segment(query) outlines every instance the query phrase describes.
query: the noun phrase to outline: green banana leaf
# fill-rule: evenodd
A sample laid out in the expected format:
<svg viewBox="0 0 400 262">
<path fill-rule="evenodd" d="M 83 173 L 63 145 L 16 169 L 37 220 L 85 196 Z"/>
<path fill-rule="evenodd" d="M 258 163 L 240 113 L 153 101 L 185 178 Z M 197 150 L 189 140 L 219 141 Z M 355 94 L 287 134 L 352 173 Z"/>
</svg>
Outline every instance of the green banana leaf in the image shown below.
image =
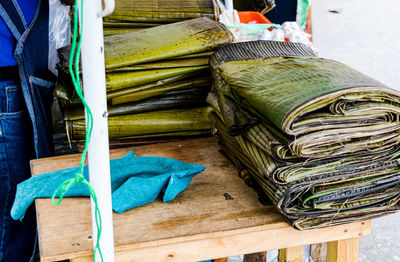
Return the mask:
<svg viewBox="0 0 400 262">
<path fill-rule="evenodd" d="M 110 73 L 106 74 L 106 92 L 114 92 L 119 90 L 128 88 L 149 83 L 164 79 L 186 74 L 195 72 L 199 72 L 203 71 L 209 67 L 207 66 L 198 66 L 194 67 L 170 68 L 163 69 L 149 70 L 126 72 Z"/>
<path fill-rule="evenodd" d="M 112 98 L 111 103 L 113 105 L 123 104 L 126 103 L 138 101 L 149 98 L 162 95 L 168 92 L 179 90 L 192 88 L 197 87 L 203 87 L 207 91 L 209 91 L 211 86 L 209 77 L 203 77 L 205 78 L 191 79 L 174 82 L 170 84 L 155 87 L 151 89 L 145 90 L 141 90 L 137 92 L 133 92 L 129 94 Z"/>
<path fill-rule="evenodd" d="M 144 91 L 168 84 L 185 79 L 201 77 L 204 74 L 196 72 L 192 72 L 194 73 L 189 73 L 175 76 L 173 77 L 167 78 L 146 84 L 142 85 L 139 85 L 134 87 L 107 93 L 107 99 L 110 100 L 115 97 L 127 95 L 131 93 L 137 92 Z"/>
<path fill-rule="evenodd" d="M 178 109 L 158 111 L 149 112 L 137 114 L 109 117 L 108 121 L 109 133 L 109 139 L 135 136 L 140 135 L 156 134 L 176 132 L 187 131 L 193 131 L 211 129 L 211 125 L 208 116 L 210 109 L 209 107 L 201 107 L 203 108 L 187 109 Z M 86 129 L 84 120 L 78 120 L 74 121 L 66 121 L 67 131 L 71 140 L 79 140 L 84 138 Z"/>
<path fill-rule="evenodd" d="M 373 212 L 375 217 L 381 216 L 399 209 L 399 194 L 400 184 L 399 157 L 398 150 L 384 151 L 379 154 L 361 154 L 345 158 L 317 160 L 293 164 L 276 162 L 271 156 L 256 145 L 241 135 L 234 137 L 230 136 L 222 121 L 216 115 L 212 115 L 214 124 L 218 131 L 221 145 L 227 156 L 242 164 L 243 169 L 247 169 L 280 212 L 295 228 L 303 230 L 335 225 L 367 219 Z M 353 214 L 351 219 L 347 214 Z"/>
<path fill-rule="evenodd" d="M 265 41 L 256 41 L 230 44 L 219 49 L 210 59 L 214 90 L 209 94 L 207 100 L 214 110 L 209 116 L 217 131 L 220 145 L 229 159 L 243 172 L 250 174 L 283 216 L 293 227 L 303 230 L 348 223 L 381 216 L 398 211 L 400 207 L 400 124 L 400 93 L 338 62 L 316 57 L 308 47 L 299 44 Z"/>
<path fill-rule="evenodd" d="M 154 134 L 141 136 L 137 136 L 126 138 L 117 139 L 115 138 L 109 141 L 110 149 L 123 148 L 144 145 L 159 143 L 172 142 L 195 137 L 203 137 L 212 135 L 212 130 L 206 129 L 207 130 L 191 131 L 175 132 L 158 134 Z M 76 140 L 72 141 L 75 145 L 78 151 L 82 152 L 84 148 L 84 140 Z"/>
<path fill-rule="evenodd" d="M 190 54 L 168 58 L 166 59 L 167 61 L 170 60 L 187 59 L 190 58 L 208 58 L 215 53 L 213 52 L 215 51 L 204 51 L 206 52 L 201 52 L 193 54 Z"/>
<path fill-rule="evenodd" d="M 208 57 L 199 57 L 197 58 L 191 58 L 174 60 L 170 60 L 160 61 L 142 64 L 111 69 L 112 70 L 108 70 L 108 72 L 124 72 L 154 69 L 176 68 L 189 67 L 204 66 L 208 66 Z"/>
<path fill-rule="evenodd" d="M 206 105 L 205 98 L 208 90 L 204 89 L 200 89 L 196 87 L 184 90 L 171 91 L 161 96 L 151 98 L 140 101 L 119 105 L 111 106 L 113 105 L 108 105 L 108 116 L 126 115 L 170 109 L 185 109 L 204 106 Z M 81 106 L 75 106 L 71 107 L 68 107 L 64 115 L 64 120 L 68 121 L 75 120 L 81 120 L 85 119 L 83 107 Z"/>
<path fill-rule="evenodd" d="M 185 131 L 171 132 L 154 134 L 140 135 L 128 137 L 121 138 L 113 141 L 134 141 L 139 142 L 143 140 L 152 140 L 156 139 L 175 138 L 189 137 L 196 136 L 207 136 L 211 135 L 211 129 L 203 129 L 205 130 Z"/>
<path fill-rule="evenodd" d="M 215 57 L 211 57 L 212 71 L 216 88 L 222 93 L 233 100 L 241 107 L 269 125 L 273 129 L 277 129 L 291 140 L 288 145 L 293 153 L 299 157 L 330 157 L 344 155 L 366 150 L 375 150 L 376 148 L 393 146 L 399 143 L 398 131 L 400 127 L 398 123 L 400 111 L 400 93 L 389 88 L 377 81 L 347 66 L 335 61 L 315 57 L 285 56 L 267 56 L 262 60 L 257 54 L 254 59 L 249 59 L 252 49 L 247 43 L 240 43 L 236 45 L 237 50 L 240 46 L 244 51 L 233 54 L 235 61 L 221 57 L 227 55 L 222 48 L 217 51 Z M 277 45 L 276 50 L 286 43 L 282 42 Z M 264 49 L 259 49 L 255 52 L 263 53 Z M 238 60 L 241 55 L 246 60 Z"/>
<path fill-rule="evenodd" d="M 108 29 L 109 28 L 148 28 L 158 26 L 163 24 L 160 23 L 153 23 L 135 22 L 127 22 L 125 21 L 108 19 L 107 21 L 103 21 L 103 27 Z"/>
<path fill-rule="evenodd" d="M 217 3 L 213 0 L 187 0 L 183 1 L 171 0 L 165 0 L 161 1 L 155 0 L 140 1 L 126 0 L 120 0 L 116 2 L 114 11 L 112 14 L 104 18 L 105 21 L 114 20 L 138 22 L 146 22 L 169 23 L 175 22 L 183 20 L 201 17 L 209 17 L 215 19 L 219 18 L 220 11 Z"/>
<path fill-rule="evenodd" d="M 104 36 L 108 36 L 122 34 L 131 32 L 136 31 L 143 30 L 143 28 L 137 28 L 131 27 L 133 28 L 104 28 L 103 31 Z"/>
<path fill-rule="evenodd" d="M 230 42 L 234 39 L 229 30 L 222 25 L 208 18 L 197 18 L 191 20 L 170 24 L 118 35 L 104 37 L 105 51 L 105 61 L 107 70 L 115 68 L 145 63 L 162 60 L 169 58 L 210 51 Z"/>
</svg>

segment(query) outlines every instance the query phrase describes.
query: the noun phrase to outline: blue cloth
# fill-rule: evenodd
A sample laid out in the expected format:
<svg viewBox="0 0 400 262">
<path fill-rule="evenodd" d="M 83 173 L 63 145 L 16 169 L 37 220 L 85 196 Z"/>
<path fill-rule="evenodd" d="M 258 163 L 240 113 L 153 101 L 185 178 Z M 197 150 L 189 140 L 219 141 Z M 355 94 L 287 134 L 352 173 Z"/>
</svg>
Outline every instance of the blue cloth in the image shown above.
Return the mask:
<svg viewBox="0 0 400 262">
<path fill-rule="evenodd" d="M 3 19 L 0 16 L 0 47 L 1 45 L 0 52 L 0 67 L 9 66 L 16 66 L 17 63 L 13 56 L 14 49 L 16 45 L 16 40 L 15 38 Z M 12 3 L 17 3 L 16 8 L 20 13 L 24 19 L 24 24 L 25 29 L 31 22 L 34 16 L 35 11 L 37 7 L 38 0 L 13 0 Z"/>
<path fill-rule="evenodd" d="M 132 208 L 144 205 L 153 202 L 163 191 L 163 201 L 167 202 L 172 200 L 189 185 L 193 177 L 197 174 L 203 171 L 205 167 L 197 165 L 185 163 L 174 159 L 158 157 L 134 157 L 134 153 L 130 152 L 122 158 L 110 160 L 111 176 L 112 206 L 114 211 L 120 213 Z M 36 198 L 49 198 L 60 184 L 66 180 L 73 178 L 79 170 L 79 166 L 67 169 L 45 173 L 34 176 L 18 185 L 15 200 L 11 212 L 12 219 L 21 220 L 24 216 L 25 212 Z M 83 184 L 77 184 L 70 188 L 65 196 L 88 196 L 88 192 L 87 187 Z M 84 169 L 84 177 L 88 179 L 87 165 Z"/>
<path fill-rule="evenodd" d="M 14 80 L 0 81 L 0 227 L 0 261 L 28 261 L 33 252 L 35 240 L 35 213 L 33 209 L 29 211 L 23 223 L 11 219 L 10 211 L 16 191 L 17 184 L 30 177 L 29 166 L 29 160 L 31 156 L 32 149 L 30 135 L 30 128 L 29 117 L 24 106 L 24 102 L 19 83 Z"/>
</svg>

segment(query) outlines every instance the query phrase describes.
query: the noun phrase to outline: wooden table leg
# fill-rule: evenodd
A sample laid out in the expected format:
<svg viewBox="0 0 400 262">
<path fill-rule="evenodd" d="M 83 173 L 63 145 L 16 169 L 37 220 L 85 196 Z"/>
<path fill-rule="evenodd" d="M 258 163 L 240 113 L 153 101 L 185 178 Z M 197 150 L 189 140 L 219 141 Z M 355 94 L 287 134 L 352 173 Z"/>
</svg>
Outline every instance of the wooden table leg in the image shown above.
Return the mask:
<svg viewBox="0 0 400 262">
<path fill-rule="evenodd" d="M 296 247 L 292 247 L 284 249 L 280 249 L 279 252 L 279 262 L 302 262 L 303 260 L 303 246 L 298 246 Z"/>
<path fill-rule="evenodd" d="M 228 258 L 220 258 L 218 259 L 213 259 L 212 262 L 228 262 Z"/>
<path fill-rule="evenodd" d="M 257 252 L 259 253 L 246 254 L 245 253 L 243 262 L 266 262 L 267 252 Z"/>
<path fill-rule="evenodd" d="M 327 243 L 318 243 L 320 244 L 315 244 L 311 245 L 310 255 L 312 259 L 313 262 L 324 262 L 326 261 L 327 253 Z"/>
<path fill-rule="evenodd" d="M 357 262 L 358 260 L 359 244 L 359 238 L 353 238 L 349 239 L 329 242 L 328 241 L 327 252 L 327 262 Z"/>
</svg>

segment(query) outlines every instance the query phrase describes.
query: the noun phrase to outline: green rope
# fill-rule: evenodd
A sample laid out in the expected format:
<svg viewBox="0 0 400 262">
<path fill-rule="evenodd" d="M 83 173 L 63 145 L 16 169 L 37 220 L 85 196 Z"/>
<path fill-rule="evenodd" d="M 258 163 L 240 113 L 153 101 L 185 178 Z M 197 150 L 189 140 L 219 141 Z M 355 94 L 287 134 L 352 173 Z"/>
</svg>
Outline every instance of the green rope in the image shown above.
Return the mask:
<svg viewBox="0 0 400 262">
<path fill-rule="evenodd" d="M 85 101 L 80 83 L 79 67 L 82 36 L 82 25 L 81 28 L 79 40 L 77 42 L 78 28 L 78 24 L 79 20 L 78 15 L 78 8 L 79 0 L 75 0 L 74 13 L 73 37 L 72 40 L 71 52 L 69 62 L 69 71 L 74 87 L 86 110 L 87 118 L 86 125 L 85 144 L 83 152 L 80 159 L 80 168 L 79 172 L 75 174 L 75 177 L 67 180 L 60 184 L 53 193 L 51 200 L 54 206 L 61 204 L 64 196 L 73 185 L 83 183 L 87 188 L 92 199 L 95 205 L 95 218 L 97 233 L 96 245 L 95 245 L 93 257 L 94 261 L 96 261 L 96 252 L 98 252 L 102 262 L 103 260 L 103 256 L 100 247 L 100 240 L 102 229 L 101 217 L 96 194 L 93 188 L 83 175 L 86 156 L 87 156 L 88 146 L 90 142 L 93 126 L 93 115 L 86 101 Z M 83 0 L 81 0 L 81 19 L 83 15 Z M 58 202 L 55 202 L 55 198 L 58 193 L 60 193 Z"/>
<path fill-rule="evenodd" d="M 311 5 L 311 0 L 298 0 L 297 5 L 297 13 L 299 17 L 300 23 L 302 28 L 305 28 L 307 20 L 308 12 Z"/>
</svg>

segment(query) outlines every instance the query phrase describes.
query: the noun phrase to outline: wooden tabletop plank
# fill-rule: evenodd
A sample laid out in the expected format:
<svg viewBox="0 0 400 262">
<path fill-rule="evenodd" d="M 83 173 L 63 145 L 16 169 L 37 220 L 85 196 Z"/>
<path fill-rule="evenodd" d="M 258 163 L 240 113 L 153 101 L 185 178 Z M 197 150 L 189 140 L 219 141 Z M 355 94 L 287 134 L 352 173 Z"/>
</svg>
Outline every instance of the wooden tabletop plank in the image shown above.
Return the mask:
<svg viewBox="0 0 400 262">
<path fill-rule="evenodd" d="M 189 187 L 174 200 L 168 203 L 157 200 L 150 204 L 127 211 L 121 214 L 113 213 L 114 227 L 115 248 L 121 255 L 128 254 L 134 249 L 141 255 L 155 247 L 160 247 L 159 252 L 167 251 L 178 243 L 185 243 L 189 246 L 196 242 L 206 247 L 205 242 L 213 240 L 207 244 L 213 244 L 243 235 L 249 235 L 262 231 L 277 234 L 286 232 L 298 232 L 290 227 L 275 210 L 272 206 L 262 206 L 252 190 L 244 184 L 243 180 L 239 178 L 235 169 L 219 151 L 215 138 L 201 138 L 182 141 L 136 147 L 135 151 L 137 156 L 158 156 L 174 158 L 186 162 L 205 166 L 206 170 L 195 177 Z M 61 205 L 56 207 L 52 205 L 49 199 L 36 199 L 36 206 L 38 223 L 40 252 L 42 261 L 52 261 L 87 256 L 92 254 L 92 248 L 91 215 L 89 198 L 66 198 Z M 34 160 L 31 163 L 32 175 L 77 166 L 79 163 L 79 154 Z M 367 234 L 370 226 L 358 224 L 346 229 L 347 235 L 353 237 L 359 234 Z M 132 149 L 111 150 L 111 158 L 117 158 L 122 156 Z M 335 236 L 331 235 L 328 240 L 344 239 L 344 236 Z M 255 252 L 259 251 L 259 245 L 255 245 L 256 248 L 247 248 Z M 192 254 L 187 251 L 183 259 Z M 222 252 L 220 257 L 226 256 Z M 137 249 L 143 249 L 142 253 Z"/>
<path fill-rule="evenodd" d="M 165 239 L 223 231 L 240 228 L 252 227 L 264 224 L 271 224 L 274 228 L 288 226 L 271 206 L 264 206 L 260 204 L 254 194 L 238 176 L 236 170 L 218 150 L 217 144 L 214 138 L 199 139 L 137 147 L 135 151 L 137 156 L 160 156 L 174 158 L 182 161 L 206 166 L 206 171 L 196 176 L 188 188 L 173 201 L 165 204 L 158 200 L 151 204 L 119 214 L 114 213 L 115 246 L 119 246 L 143 242 L 157 241 Z M 37 200 L 38 223 L 40 228 L 40 248 L 42 256 L 49 257 L 83 251 L 92 250 L 90 203 L 88 198 L 70 198 L 64 200 L 60 206 L 56 207 L 51 204 L 49 199 Z M 79 162 L 79 155 L 71 155 L 32 161 L 32 174 L 37 174 L 76 166 Z M 121 157 L 131 149 L 112 150 L 111 158 Z M 232 199 L 226 198 L 223 194 L 229 194 Z"/>
</svg>

